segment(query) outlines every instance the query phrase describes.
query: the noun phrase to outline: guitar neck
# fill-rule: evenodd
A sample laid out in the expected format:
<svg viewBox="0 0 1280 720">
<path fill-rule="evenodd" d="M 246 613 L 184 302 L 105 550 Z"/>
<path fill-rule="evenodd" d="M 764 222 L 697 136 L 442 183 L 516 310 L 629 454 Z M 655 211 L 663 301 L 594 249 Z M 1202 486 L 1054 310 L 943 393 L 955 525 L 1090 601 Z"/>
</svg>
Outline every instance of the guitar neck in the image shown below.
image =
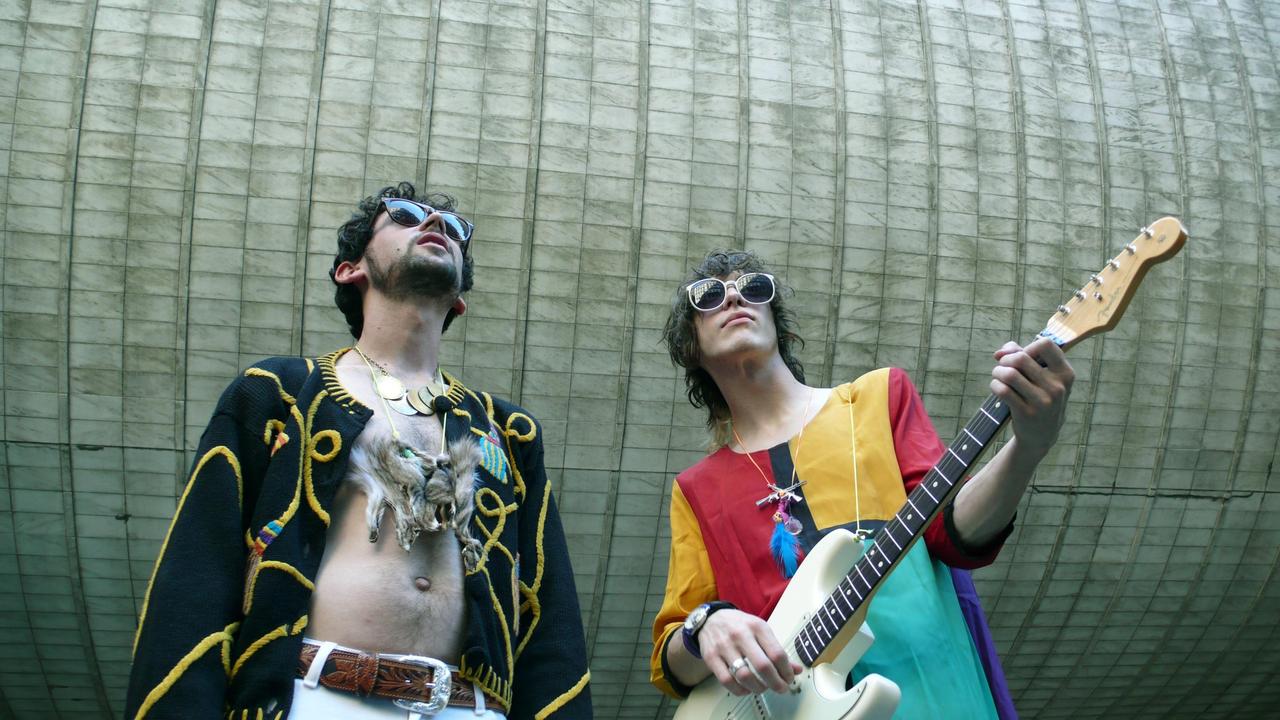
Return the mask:
<svg viewBox="0 0 1280 720">
<path fill-rule="evenodd" d="M 950 444 L 937 463 L 908 496 L 906 504 L 875 534 L 872 544 L 801 630 L 793 644 L 800 661 L 810 667 L 842 636 L 851 619 L 865 615 L 860 610 L 871 598 L 886 577 L 933 520 L 950 502 L 967 479 L 967 473 L 1009 418 L 1008 405 L 992 394 Z"/>
<path fill-rule="evenodd" d="M 966 474 L 1009 418 L 1009 409 L 993 394 L 981 406 L 935 465 L 908 496 L 905 506 L 876 533 L 872 545 L 803 627 L 793 644 L 798 657 L 807 667 L 841 649 L 857 628 L 851 621 L 865 617 L 865 607 L 881 583 L 939 513 L 948 505 L 967 478 Z M 1114 328 L 1150 266 L 1176 255 L 1187 240 L 1186 228 L 1174 217 L 1165 217 L 1142 229 L 1140 234 L 1057 310 L 1039 336 L 1051 338 L 1064 351 L 1088 336 Z"/>
</svg>

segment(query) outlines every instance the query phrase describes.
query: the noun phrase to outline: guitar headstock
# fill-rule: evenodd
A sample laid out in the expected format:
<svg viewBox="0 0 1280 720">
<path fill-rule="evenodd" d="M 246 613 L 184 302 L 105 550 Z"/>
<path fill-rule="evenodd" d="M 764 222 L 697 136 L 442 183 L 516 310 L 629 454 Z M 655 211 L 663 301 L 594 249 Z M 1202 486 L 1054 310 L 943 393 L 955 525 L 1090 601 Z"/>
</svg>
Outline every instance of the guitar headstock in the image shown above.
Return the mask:
<svg viewBox="0 0 1280 720">
<path fill-rule="evenodd" d="M 1151 266 L 1170 258 L 1181 250 L 1187 238 L 1187 231 L 1177 218 L 1164 217 L 1149 226 L 1117 256 L 1113 259 L 1058 309 L 1040 335 L 1053 338 L 1064 350 L 1092 335 L 1113 329 L 1118 323 L 1142 279 Z"/>
</svg>

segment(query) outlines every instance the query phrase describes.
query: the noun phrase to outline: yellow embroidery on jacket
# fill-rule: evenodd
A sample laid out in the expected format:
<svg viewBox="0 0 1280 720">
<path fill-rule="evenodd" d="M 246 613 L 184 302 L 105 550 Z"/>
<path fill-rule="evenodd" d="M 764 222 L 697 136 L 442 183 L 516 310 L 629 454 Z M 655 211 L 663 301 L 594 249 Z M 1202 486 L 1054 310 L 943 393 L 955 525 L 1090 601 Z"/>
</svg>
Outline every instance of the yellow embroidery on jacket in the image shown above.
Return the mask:
<svg viewBox="0 0 1280 720">
<path fill-rule="evenodd" d="M 316 415 L 324 399 L 329 395 L 324 391 L 317 393 L 308 410 L 303 428 L 303 436 L 307 438 L 307 452 L 303 453 L 302 479 L 306 490 L 307 501 L 312 510 L 322 521 L 327 528 L 330 524 L 330 516 L 321 505 L 315 493 L 312 475 L 312 461 L 328 462 L 339 454 L 342 444 L 340 435 L 334 430 L 323 430 L 312 435 Z M 320 439 L 329 439 L 332 445 L 329 451 L 321 453 L 317 451 L 317 444 Z"/>
<path fill-rule="evenodd" d="M 314 583 L 299 571 L 296 567 L 284 562 L 273 560 L 264 560 L 256 565 L 246 583 L 245 598 L 242 610 L 244 614 L 248 615 L 251 609 L 258 576 L 265 569 L 274 569 L 285 573 L 291 576 L 310 591 L 314 591 Z"/>
<path fill-rule="evenodd" d="M 537 712 L 534 716 L 535 720 L 543 720 L 560 709 L 566 704 L 579 695 L 589 682 L 590 678 L 590 671 L 588 670 L 572 687 L 563 693 L 545 707 Z"/>
<path fill-rule="evenodd" d="M 531 638 L 540 620 L 541 612 L 539 593 L 545 568 L 545 554 L 543 544 L 546 517 L 550 500 L 551 487 L 548 481 L 544 486 L 542 501 L 535 534 L 536 565 L 534 578 L 532 583 L 524 593 L 531 616 L 524 638 L 517 649 L 516 656 L 520 655 Z"/>
<path fill-rule="evenodd" d="M 270 447 L 269 455 L 272 457 L 290 441 L 290 437 L 285 430 L 285 422 L 280 420 L 273 419 L 268 421 L 264 439 L 268 440 L 268 444 Z M 274 430 L 274 441 L 269 440 Z"/>
<path fill-rule="evenodd" d="M 142 720 L 150 710 L 173 686 L 181 677 L 189 667 L 201 658 L 216 645 L 221 644 L 228 647 L 234 639 L 234 633 L 239 625 L 238 621 L 228 625 L 221 631 L 210 634 L 197 643 L 167 674 L 163 680 L 149 692 L 141 704 L 134 720 Z"/>
<path fill-rule="evenodd" d="M 243 478 L 238 458 L 228 447 L 221 445 L 212 448 L 201 458 L 192 472 L 180 499 L 153 567 L 142 607 L 134 640 L 132 652 L 136 653 L 139 638 L 145 623 L 150 597 L 157 573 L 166 551 L 172 532 L 181 514 L 185 502 L 206 464 L 214 457 L 221 456 L 225 458 L 233 471 L 237 485 L 237 508 L 243 507 Z"/>
<path fill-rule="evenodd" d="M 490 667 L 482 665 L 478 667 L 469 666 L 465 654 L 460 662 L 458 674 L 462 678 L 479 686 L 487 693 L 502 700 L 506 707 L 510 708 L 512 699 L 511 684 L 502 678 Z"/>
<path fill-rule="evenodd" d="M 231 670 L 230 679 L 234 679 L 244 664 L 259 650 L 274 640 L 298 634 L 307 626 L 308 616 L 303 614 L 293 625 L 286 624 L 279 626 L 256 640 L 239 656 Z"/>
<path fill-rule="evenodd" d="M 356 408 L 372 411 L 349 393 L 339 380 L 336 368 L 336 360 L 352 348 L 346 347 L 317 358 L 317 363 L 321 370 L 324 386 L 323 394 L 327 395 L 349 412 Z"/>
<path fill-rule="evenodd" d="M 280 397 L 285 403 L 291 405 L 296 404 L 296 398 L 284 390 L 282 382 L 278 375 L 267 370 L 255 367 L 250 367 L 243 372 L 244 377 L 260 377 L 269 379 L 273 381 Z"/>
<path fill-rule="evenodd" d="M 537 436 L 537 425 L 529 416 L 519 412 L 514 412 L 507 418 L 503 431 L 508 440 L 512 438 L 522 443 L 532 442 Z M 505 445 L 510 467 L 514 480 L 514 490 L 519 497 L 524 498 L 527 491 L 522 472 L 516 462 L 513 450 L 509 441 Z M 527 430 L 521 431 L 515 427 L 517 421 L 522 421 L 527 424 Z"/>
<path fill-rule="evenodd" d="M 515 559 L 510 550 L 500 542 L 500 537 L 505 527 L 507 516 L 519 509 L 515 503 L 504 504 L 500 495 L 492 489 L 481 487 L 474 495 L 477 521 L 474 525 L 484 537 L 480 561 L 476 569 L 486 566 L 490 550 L 496 546 L 514 564 Z M 492 530 L 479 521 L 480 517 L 496 519 Z"/>
</svg>

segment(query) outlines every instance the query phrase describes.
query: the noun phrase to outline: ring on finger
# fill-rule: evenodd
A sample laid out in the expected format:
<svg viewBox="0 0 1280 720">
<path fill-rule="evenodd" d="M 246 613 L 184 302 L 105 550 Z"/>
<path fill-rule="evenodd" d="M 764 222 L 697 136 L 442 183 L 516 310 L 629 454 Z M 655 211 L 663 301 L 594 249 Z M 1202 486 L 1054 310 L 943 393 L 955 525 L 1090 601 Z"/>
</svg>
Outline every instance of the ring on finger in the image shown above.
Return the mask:
<svg viewBox="0 0 1280 720">
<path fill-rule="evenodd" d="M 747 658 L 746 666 L 759 683 L 767 688 L 768 684 L 751 662 Z"/>
</svg>

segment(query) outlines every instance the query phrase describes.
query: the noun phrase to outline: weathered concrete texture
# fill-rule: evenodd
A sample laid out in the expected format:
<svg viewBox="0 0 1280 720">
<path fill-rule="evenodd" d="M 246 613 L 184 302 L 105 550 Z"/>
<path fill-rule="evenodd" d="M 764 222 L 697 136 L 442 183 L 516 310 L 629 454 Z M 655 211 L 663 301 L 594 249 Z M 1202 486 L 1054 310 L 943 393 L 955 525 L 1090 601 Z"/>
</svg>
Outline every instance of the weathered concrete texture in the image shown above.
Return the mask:
<svg viewBox="0 0 1280 720">
<path fill-rule="evenodd" d="M 455 194 L 476 225 L 477 282 L 468 313 L 446 335 L 445 365 L 471 383 L 531 407 L 544 424 L 547 461 L 571 540 L 589 643 L 598 718 L 665 718 L 672 708 L 648 684 L 649 626 L 666 576 L 666 500 L 672 475 L 698 458 L 706 437 L 657 338 L 674 290 L 692 261 L 712 246 L 746 246 L 762 252 L 794 287 L 810 380 L 833 384 L 887 363 L 910 370 L 941 433 L 949 438 L 985 395 L 991 350 L 1007 339 L 1030 339 L 1057 305 L 1156 216 L 1181 215 L 1194 234 L 1184 254 L 1152 272 L 1121 326 L 1072 354 L 1079 377 L 1066 429 L 1021 507 L 1017 530 L 997 565 L 976 575 L 1024 717 L 1265 717 L 1278 705 L 1280 478 L 1273 470 L 1280 435 L 1280 103 L 1280 3 L 1247 0 L 1134 2 L 623 0 L 260 1 L 17 0 L 0 5 L 0 214 L 3 230 L 0 546 L 0 717 L 112 717 L 120 713 L 136 613 L 196 440 L 220 390 L 239 369 L 267 354 L 322 352 L 350 341 L 327 278 L 336 228 L 358 197 L 403 177 Z"/>
</svg>

